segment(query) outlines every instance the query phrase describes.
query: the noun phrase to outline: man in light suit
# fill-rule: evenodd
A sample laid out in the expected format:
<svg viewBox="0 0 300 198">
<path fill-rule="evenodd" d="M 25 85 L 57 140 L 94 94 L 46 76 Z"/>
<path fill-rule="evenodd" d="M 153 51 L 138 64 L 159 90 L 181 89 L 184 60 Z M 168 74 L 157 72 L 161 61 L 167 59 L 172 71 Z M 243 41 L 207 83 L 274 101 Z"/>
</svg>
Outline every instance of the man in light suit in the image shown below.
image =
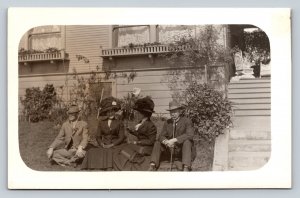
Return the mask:
<svg viewBox="0 0 300 198">
<path fill-rule="evenodd" d="M 53 142 L 49 147 L 47 151 L 47 155 L 50 160 L 53 161 L 62 166 L 69 166 L 71 165 L 76 166 L 76 162 L 85 156 L 86 151 L 84 150 L 87 145 L 88 141 L 88 131 L 87 122 L 79 120 L 79 109 L 77 105 L 72 105 L 67 112 L 69 116 L 67 121 L 63 124 L 59 133 Z"/>
<path fill-rule="evenodd" d="M 165 154 L 172 155 L 171 160 L 173 156 L 174 158 L 180 156 L 181 160 L 181 164 L 176 167 L 180 170 L 187 171 L 191 171 L 192 155 L 192 149 L 193 143 L 194 131 L 191 120 L 183 115 L 183 109 L 185 108 L 176 101 L 172 101 L 169 103 L 169 107 L 168 111 L 170 112 L 171 118 L 166 121 L 158 138 L 154 145 L 151 157 L 151 161 L 150 166 L 148 170 L 151 171 L 155 171 L 159 167 L 161 154 Z"/>
</svg>

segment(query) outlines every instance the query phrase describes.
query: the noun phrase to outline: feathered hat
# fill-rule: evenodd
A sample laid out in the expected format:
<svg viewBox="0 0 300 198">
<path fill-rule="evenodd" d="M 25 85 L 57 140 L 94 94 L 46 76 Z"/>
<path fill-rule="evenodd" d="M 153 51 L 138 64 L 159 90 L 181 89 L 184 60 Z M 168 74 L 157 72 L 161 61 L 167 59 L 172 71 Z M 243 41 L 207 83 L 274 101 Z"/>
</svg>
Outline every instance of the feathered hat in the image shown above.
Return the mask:
<svg viewBox="0 0 300 198">
<path fill-rule="evenodd" d="M 149 97 L 148 96 L 137 100 L 134 105 L 133 109 L 139 111 L 152 113 L 156 111 L 154 111 L 154 105 L 155 107 L 153 100 Z"/>
<path fill-rule="evenodd" d="M 100 104 L 100 109 L 101 107 L 100 114 L 101 114 L 108 111 L 113 109 L 115 110 L 119 110 L 121 107 L 119 102 L 116 98 L 112 97 L 108 97 L 108 98 L 103 99 Z"/>
</svg>

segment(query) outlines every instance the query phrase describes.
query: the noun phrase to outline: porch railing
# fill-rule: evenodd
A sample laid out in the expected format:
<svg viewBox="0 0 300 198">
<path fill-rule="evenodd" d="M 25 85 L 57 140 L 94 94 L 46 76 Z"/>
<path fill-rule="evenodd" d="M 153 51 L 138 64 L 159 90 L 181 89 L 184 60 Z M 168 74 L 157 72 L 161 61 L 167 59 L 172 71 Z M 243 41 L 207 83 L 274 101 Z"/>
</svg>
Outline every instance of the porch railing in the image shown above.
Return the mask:
<svg viewBox="0 0 300 198">
<path fill-rule="evenodd" d="M 192 48 L 191 46 L 187 45 L 172 46 L 170 45 L 155 45 L 151 46 L 143 46 L 133 47 L 119 48 L 105 49 L 101 49 L 100 52 L 100 56 L 103 57 L 123 56 L 151 54 L 168 53 L 176 51 L 180 51 L 191 50 Z"/>
<path fill-rule="evenodd" d="M 43 61 L 60 60 L 64 60 L 68 58 L 68 54 L 63 50 L 61 51 L 45 53 L 38 53 L 26 54 L 22 54 L 18 56 L 18 61 L 21 63 L 28 62 Z"/>
</svg>

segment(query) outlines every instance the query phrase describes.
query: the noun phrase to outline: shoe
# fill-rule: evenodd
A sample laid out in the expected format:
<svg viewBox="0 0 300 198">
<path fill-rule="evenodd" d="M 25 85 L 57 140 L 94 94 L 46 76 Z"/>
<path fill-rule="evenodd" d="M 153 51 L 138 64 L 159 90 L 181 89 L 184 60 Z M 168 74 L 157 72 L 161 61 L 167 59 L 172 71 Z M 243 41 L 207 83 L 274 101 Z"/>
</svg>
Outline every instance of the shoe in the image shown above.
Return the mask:
<svg viewBox="0 0 300 198">
<path fill-rule="evenodd" d="M 189 167 L 185 165 L 184 166 L 183 171 L 185 172 L 189 172 L 190 171 L 190 167 Z"/>
<path fill-rule="evenodd" d="M 156 169 L 155 164 L 150 164 L 149 169 L 148 167 L 148 171 L 156 171 Z"/>
</svg>

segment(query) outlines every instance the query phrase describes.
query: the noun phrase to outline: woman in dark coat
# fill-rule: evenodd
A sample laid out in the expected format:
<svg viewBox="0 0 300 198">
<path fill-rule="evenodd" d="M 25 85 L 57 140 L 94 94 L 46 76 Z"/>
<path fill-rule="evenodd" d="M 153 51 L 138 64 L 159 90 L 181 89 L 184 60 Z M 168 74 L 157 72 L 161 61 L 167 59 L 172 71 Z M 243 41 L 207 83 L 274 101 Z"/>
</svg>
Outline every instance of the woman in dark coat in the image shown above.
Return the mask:
<svg viewBox="0 0 300 198">
<path fill-rule="evenodd" d="M 149 166 L 150 158 L 149 160 L 153 147 L 154 143 L 156 139 L 157 131 L 156 127 L 150 119 L 154 109 L 154 102 L 148 97 L 144 97 L 146 98 L 138 99 L 135 104 L 133 108 L 135 111 L 136 115 L 140 121 L 135 127 L 134 129 L 127 129 L 129 133 L 130 133 L 136 137 L 136 140 L 123 145 L 119 151 L 115 153 L 113 158 L 114 162 L 114 170 L 131 171 L 140 171 L 147 170 Z"/>
<path fill-rule="evenodd" d="M 101 109 L 100 114 L 105 116 L 100 117 L 100 121 L 99 122 L 96 136 L 96 140 L 99 146 L 98 148 L 92 148 L 88 151 L 84 160 L 82 164 L 82 169 L 97 170 L 113 170 L 113 154 L 116 150 L 123 142 L 125 137 L 124 132 L 124 127 L 123 122 L 115 118 L 115 113 L 120 109 L 120 105 L 114 97 L 110 97 L 103 100 L 100 105 Z"/>
</svg>

